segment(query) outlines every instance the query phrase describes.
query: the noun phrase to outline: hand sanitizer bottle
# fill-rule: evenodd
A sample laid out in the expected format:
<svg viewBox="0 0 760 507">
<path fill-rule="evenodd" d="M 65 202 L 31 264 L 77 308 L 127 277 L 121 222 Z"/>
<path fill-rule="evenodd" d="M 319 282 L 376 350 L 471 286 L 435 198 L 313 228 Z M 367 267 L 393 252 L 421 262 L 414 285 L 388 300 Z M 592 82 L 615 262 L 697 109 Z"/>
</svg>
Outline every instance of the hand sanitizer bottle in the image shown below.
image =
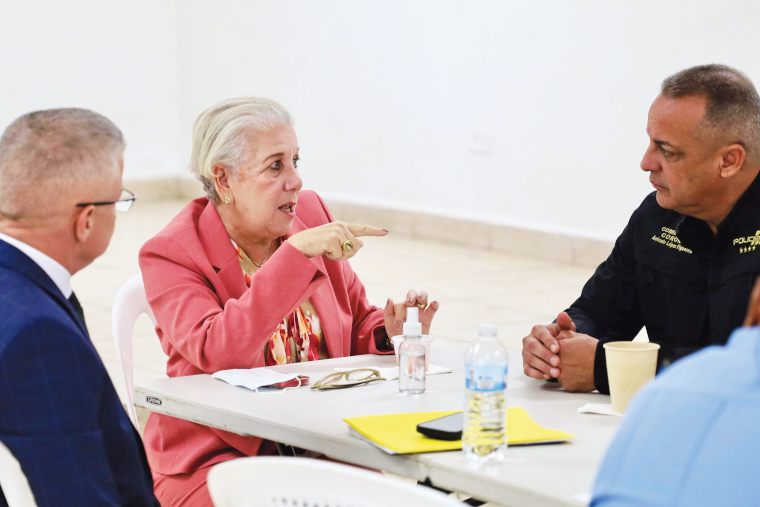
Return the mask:
<svg viewBox="0 0 760 507">
<path fill-rule="evenodd" d="M 399 347 L 399 391 L 403 393 L 418 394 L 424 392 L 426 387 L 425 368 L 425 348 L 420 339 L 422 331 L 418 316 L 419 308 L 410 306 L 406 311 L 406 320 L 403 326 L 404 340 Z"/>
</svg>

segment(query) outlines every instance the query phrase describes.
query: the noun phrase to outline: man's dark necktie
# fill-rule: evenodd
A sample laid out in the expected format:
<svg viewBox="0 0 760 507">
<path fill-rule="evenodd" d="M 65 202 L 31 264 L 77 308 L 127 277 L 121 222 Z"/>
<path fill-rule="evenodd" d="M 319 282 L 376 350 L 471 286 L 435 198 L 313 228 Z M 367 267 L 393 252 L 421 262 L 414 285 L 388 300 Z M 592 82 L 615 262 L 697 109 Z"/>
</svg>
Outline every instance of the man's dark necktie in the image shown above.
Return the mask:
<svg viewBox="0 0 760 507">
<path fill-rule="evenodd" d="M 83 309 L 76 296 L 75 293 L 72 292 L 71 296 L 68 299 L 74 309 L 85 329 L 87 328 L 84 316 Z"/>
</svg>

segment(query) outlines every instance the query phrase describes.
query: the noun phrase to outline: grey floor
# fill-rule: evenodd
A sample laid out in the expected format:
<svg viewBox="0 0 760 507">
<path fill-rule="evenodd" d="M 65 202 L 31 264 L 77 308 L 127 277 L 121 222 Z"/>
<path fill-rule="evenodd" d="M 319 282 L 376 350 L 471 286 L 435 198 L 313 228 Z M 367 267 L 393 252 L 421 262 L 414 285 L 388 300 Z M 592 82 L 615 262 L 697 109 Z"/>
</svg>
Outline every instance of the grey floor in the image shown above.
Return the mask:
<svg viewBox="0 0 760 507">
<path fill-rule="evenodd" d="M 402 299 L 408 289 L 425 289 L 441 306 L 430 334 L 466 341 L 476 338 L 478 323 L 489 322 L 498 325 L 500 338 L 509 349 L 520 350 L 522 340 L 533 324 L 549 322 L 576 298 L 593 269 L 538 259 L 511 256 L 450 245 L 395 236 L 392 231 L 387 237 L 366 239 L 364 248 L 350 262 L 365 285 L 370 302 L 381 306 L 389 298 Z M 137 254 L 141 245 L 160 230 L 186 203 L 177 201 L 147 202 L 138 201 L 130 212 L 118 216 L 115 234 L 106 253 L 87 268 L 74 276 L 72 283 L 83 305 L 92 338 L 123 400 L 125 392 L 111 331 L 111 309 L 116 292 L 125 281 L 139 272 Z M 136 326 L 134 336 L 134 381 L 165 377 L 165 356 L 147 317 L 142 316 Z"/>
</svg>

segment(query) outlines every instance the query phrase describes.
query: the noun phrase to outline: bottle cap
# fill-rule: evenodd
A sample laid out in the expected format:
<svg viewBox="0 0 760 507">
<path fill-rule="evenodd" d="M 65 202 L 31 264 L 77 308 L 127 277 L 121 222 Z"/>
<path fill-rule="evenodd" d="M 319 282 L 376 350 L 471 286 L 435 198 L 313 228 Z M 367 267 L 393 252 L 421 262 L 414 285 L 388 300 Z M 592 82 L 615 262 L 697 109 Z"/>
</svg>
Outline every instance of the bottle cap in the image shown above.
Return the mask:
<svg viewBox="0 0 760 507">
<path fill-rule="evenodd" d="M 488 336 L 497 337 L 497 326 L 492 324 L 480 324 L 479 329 L 479 336 Z"/>
<path fill-rule="evenodd" d="M 419 321 L 419 307 L 408 307 L 406 310 L 406 320 L 403 326 L 403 334 L 406 336 L 420 336 L 422 333 L 422 329 L 421 324 Z"/>
</svg>

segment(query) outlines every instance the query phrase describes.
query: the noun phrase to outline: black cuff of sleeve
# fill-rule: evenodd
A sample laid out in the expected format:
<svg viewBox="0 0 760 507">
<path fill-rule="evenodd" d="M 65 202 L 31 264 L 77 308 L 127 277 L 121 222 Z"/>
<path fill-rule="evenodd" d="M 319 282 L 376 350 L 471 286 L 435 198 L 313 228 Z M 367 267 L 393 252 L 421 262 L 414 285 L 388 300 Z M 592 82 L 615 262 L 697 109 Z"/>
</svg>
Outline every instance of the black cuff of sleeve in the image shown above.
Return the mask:
<svg viewBox="0 0 760 507">
<path fill-rule="evenodd" d="M 603 340 L 599 340 L 596 349 L 594 361 L 594 381 L 596 389 L 603 394 L 609 394 L 609 386 L 606 361 L 606 357 Z"/>
<path fill-rule="evenodd" d="M 373 330 L 373 336 L 375 340 L 375 345 L 378 351 L 386 351 L 393 348 L 393 347 L 387 334 L 386 328 L 382 325 L 380 325 Z"/>
</svg>

